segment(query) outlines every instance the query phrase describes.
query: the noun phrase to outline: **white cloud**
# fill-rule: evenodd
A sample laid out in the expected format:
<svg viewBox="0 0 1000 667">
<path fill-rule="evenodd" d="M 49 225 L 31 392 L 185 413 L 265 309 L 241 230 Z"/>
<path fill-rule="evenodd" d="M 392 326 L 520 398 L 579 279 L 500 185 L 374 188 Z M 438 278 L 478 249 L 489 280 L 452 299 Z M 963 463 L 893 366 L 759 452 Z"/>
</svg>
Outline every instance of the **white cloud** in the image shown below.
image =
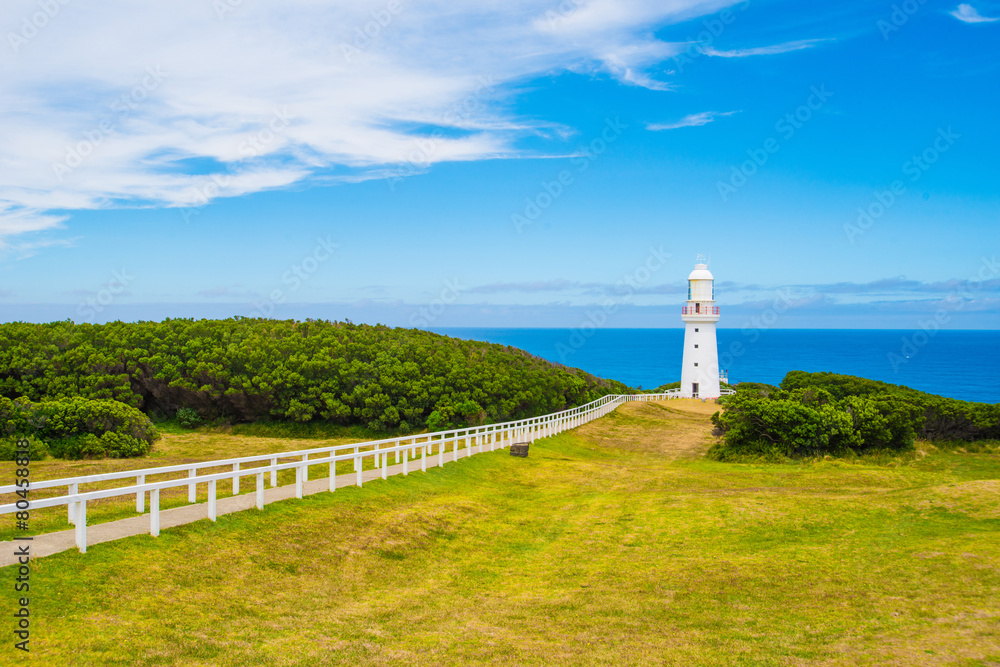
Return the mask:
<svg viewBox="0 0 1000 667">
<path fill-rule="evenodd" d="M 653 131 L 671 130 L 680 128 L 702 126 L 712 122 L 717 118 L 732 115 L 739 111 L 730 111 L 728 112 L 702 112 L 688 115 L 677 121 L 670 123 L 653 123 L 647 124 L 646 129 Z"/>
<path fill-rule="evenodd" d="M 770 46 L 729 50 L 724 51 L 708 47 L 701 49 L 702 53 L 709 56 L 729 58 L 738 58 L 763 55 L 772 55 L 785 53 L 810 48 L 818 44 L 832 40 L 832 38 L 819 39 L 799 40 Z"/>
<path fill-rule="evenodd" d="M 0 120 L 6 140 L 0 146 L 0 237 L 53 228 L 63 219 L 48 213 L 119 206 L 189 206 L 192 202 L 280 187 L 307 180 L 352 181 L 381 177 L 401 163 L 425 169 L 437 162 L 522 156 L 516 145 L 526 135 L 553 131 L 552 125 L 513 115 L 509 98 L 519 82 L 558 70 L 609 74 L 626 84 L 665 89 L 650 71 L 681 48 L 655 39 L 653 29 L 715 11 L 738 0 L 580 0 L 551 22 L 545 14 L 554 4 L 544 0 L 487 0 L 414 2 L 299 0 L 172 0 L 169 4 L 106 0 L 98 4 L 58 3 L 58 11 L 41 25 L 30 25 L 40 11 L 36 0 L 8 0 L 0 6 L 0 24 L 8 28 L 0 48 Z"/>
<path fill-rule="evenodd" d="M 957 19 L 966 23 L 977 23 L 994 22 L 1000 20 L 998 17 L 984 17 L 971 5 L 963 3 L 949 13 Z"/>
</svg>

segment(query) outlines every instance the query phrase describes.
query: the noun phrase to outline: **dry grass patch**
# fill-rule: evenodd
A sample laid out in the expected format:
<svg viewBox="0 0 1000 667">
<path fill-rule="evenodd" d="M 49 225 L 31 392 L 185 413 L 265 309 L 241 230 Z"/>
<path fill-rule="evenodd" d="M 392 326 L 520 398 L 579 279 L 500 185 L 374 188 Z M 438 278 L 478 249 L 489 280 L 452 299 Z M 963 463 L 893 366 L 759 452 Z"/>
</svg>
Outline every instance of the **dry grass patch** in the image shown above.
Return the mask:
<svg viewBox="0 0 1000 667">
<path fill-rule="evenodd" d="M 581 437 L 588 438 L 614 449 L 659 454 L 672 458 L 701 456 L 714 441 L 711 431 L 711 424 L 705 419 L 720 408 L 713 403 L 704 403 L 696 399 L 672 399 L 667 401 L 627 403 L 603 418 L 588 423 L 576 431 Z"/>
</svg>

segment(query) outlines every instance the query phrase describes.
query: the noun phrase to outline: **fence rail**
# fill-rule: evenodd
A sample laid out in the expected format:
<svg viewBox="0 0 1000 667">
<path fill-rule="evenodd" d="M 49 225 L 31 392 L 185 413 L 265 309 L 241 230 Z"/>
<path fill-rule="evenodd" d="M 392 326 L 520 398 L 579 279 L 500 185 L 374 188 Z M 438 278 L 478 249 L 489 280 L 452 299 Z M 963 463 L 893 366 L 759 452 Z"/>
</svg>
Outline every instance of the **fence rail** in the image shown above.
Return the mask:
<svg viewBox="0 0 1000 667">
<path fill-rule="evenodd" d="M 278 471 L 296 470 L 296 497 L 301 498 L 310 465 L 329 464 L 329 491 L 336 491 L 336 462 L 353 460 L 357 486 L 362 486 L 364 461 L 369 456 L 386 479 L 390 453 L 394 454 L 397 465 L 402 458 L 403 474 L 409 473 L 409 464 L 419 458 L 422 471 L 426 471 L 428 457 L 438 456 L 438 465 L 443 466 L 449 454 L 454 462 L 458 460 L 460 445 L 464 445 L 469 457 L 477 446 L 482 453 L 487 445 L 490 451 L 518 442 L 530 442 L 569 430 L 608 413 L 626 402 L 660 400 L 679 397 L 679 389 L 657 394 L 607 395 L 585 405 L 542 416 L 489 425 L 302 450 L 169 466 L 31 482 L 30 489 L 67 487 L 66 495 L 30 501 L 29 508 L 36 509 L 66 505 L 68 522 L 75 526 L 77 546 L 82 553 L 87 549 L 87 502 L 100 499 L 136 495 L 136 512 L 145 513 L 145 497 L 149 494 L 150 535 L 158 536 L 160 528 L 159 493 L 165 489 L 188 486 L 188 504 L 196 503 L 198 484 L 208 484 L 207 516 L 216 521 L 217 483 L 231 480 L 234 497 L 239 494 L 243 477 L 255 477 L 256 505 L 259 510 L 264 506 L 264 475 L 269 473 L 271 488 L 277 487 Z M 81 485 L 135 478 L 135 483 L 129 486 L 81 492 Z M 146 477 L 187 471 L 187 477 L 147 483 Z M 24 511 L 26 500 L 0 506 L 0 515 Z M 232 465 L 232 471 L 198 475 L 198 470 Z M 0 486 L 0 494 L 11 494 L 19 489 L 14 485 Z M 279 464 L 279 459 L 299 459 Z"/>
</svg>

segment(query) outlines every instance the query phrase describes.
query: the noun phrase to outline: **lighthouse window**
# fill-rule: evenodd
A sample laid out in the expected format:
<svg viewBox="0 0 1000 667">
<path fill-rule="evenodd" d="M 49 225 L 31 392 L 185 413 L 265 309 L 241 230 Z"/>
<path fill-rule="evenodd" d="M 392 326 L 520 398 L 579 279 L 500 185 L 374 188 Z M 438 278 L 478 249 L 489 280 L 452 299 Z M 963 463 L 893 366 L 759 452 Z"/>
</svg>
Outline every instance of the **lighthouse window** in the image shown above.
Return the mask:
<svg viewBox="0 0 1000 667">
<path fill-rule="evenodd" d="M 698 343 L 697 345 L 696 343 L 694 346 L 695 349 L 698 349 L 699 347 Z"/>
<path fill-rule="evenodd" d="M 696 333 L 699 332 L 699 328 L 695 328 L 694 330 Z"/>
<path fill-rule="evenodd" d="M 694 362 L 694 366 L 697 367 L 699 366 L 698 362 Z"/>
</svg>

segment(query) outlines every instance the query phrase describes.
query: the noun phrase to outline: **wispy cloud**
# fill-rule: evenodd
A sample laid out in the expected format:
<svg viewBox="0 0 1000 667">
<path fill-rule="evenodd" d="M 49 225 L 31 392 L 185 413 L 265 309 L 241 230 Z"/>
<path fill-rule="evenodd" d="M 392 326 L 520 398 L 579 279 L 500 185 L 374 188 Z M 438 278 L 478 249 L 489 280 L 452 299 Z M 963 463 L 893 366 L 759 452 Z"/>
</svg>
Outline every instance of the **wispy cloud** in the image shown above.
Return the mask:
<svg viewBox="0 0 1000 667">
<path fill-rule="evenodd" d="M 1000 20 L 998 17 L 983 17 L 972 5 L 963 3 L 949 13 L 960 21 L 967 23 L 981 23 L 994 22 Z"/>
<path fill-rule="evenodd" d="M 719 50 L 712 47 L 701 48 L 701 52 L 709 56 L 728 58 L 739 58 L 764 55 L 774 55 L 811 48 L 825 42 L 834 41 L 833 38 L 798 40 L 770 46 L 728 50 Z"/>
<path fill-rule="evenodd" d="M 646 130 L 656 131 L 669 130 L 688 127 L 702 126 L 712 122 L 719 117 L 729 116 L 739 112 L 737 111 L 730 111 L 728 112 L 702 112 L 688 115 L 675 122 L 667 123 L 651 123 L 646 126 Z"/>
<path fill-rule="evenodd" d="M 839 294 L 868 296 L 945 295 L 961 289 L 968 284 L 968 280 L 952 279 L 948 280 L 927 282 L 908 279 L 904 277 L 896 277 L 871 281 L 866 283 L 844 282 L 796 287 L 807 287 L 826 294 Z M 982 293 L 1000 293 L 1000 279 L 991 279 L 981 281 L 976 284 L 976 291 Z"/>
<path fill-rule="evenodd" d="M 532 155 L 521 145 L 550 125 L 516 115 L 510 102 L 524 80 L 561 70 L 610 75 L 624 84 L 663 90 L 669 86 L 655 77 L 658 65 L 683 47 L 655 38 L 656 29 L 717 11 L 737 0 L 589 0 L 552 18 L 549 0 L 512 0 L 470 3 L 460 7 L 443 0 L 404 4 L 371 36 L 374 14 L 387 14 L 384 0 L 332 3 L 303 0 L 251 3 L 211 3 L 204 0 L 175 0 L 168 5 L 105 0 L 100 11 L 71 13 L 69 6 L 24 39 L 5 40 L 4 75 L 0 79 L 0 121 L 6 139 L 0 146 L 0 238 L 57 227 L 64 218 L 51 212 L 119 207 L 179 207 L 307 182 L 353 182 L 382 176 L 420 151 L 420 165 Z M 0 11 L 5 26 L 28 24 L 38 8 L 33 0 L 11 0 Z M 441 128 L 430 140 L 427 127 Z"/>
</svg>

